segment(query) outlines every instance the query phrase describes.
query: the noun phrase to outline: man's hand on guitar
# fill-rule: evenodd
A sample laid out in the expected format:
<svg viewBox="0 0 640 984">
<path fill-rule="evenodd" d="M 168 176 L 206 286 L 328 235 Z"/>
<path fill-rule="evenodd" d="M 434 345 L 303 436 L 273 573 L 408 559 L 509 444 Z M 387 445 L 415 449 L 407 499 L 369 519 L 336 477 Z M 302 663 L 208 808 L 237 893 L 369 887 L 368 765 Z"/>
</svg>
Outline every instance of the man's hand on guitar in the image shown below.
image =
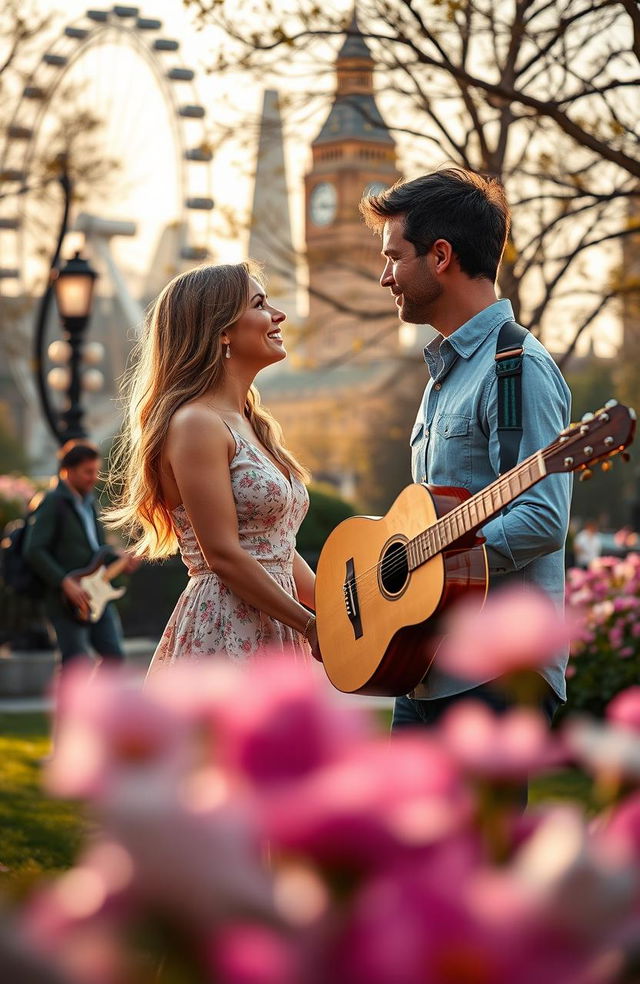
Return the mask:
<svg viewBox="0 0 640 984">
<path fill-rule="evenodd" d="M 142 562 L 141 559 L 126 551 L 125 552 L 120 553 L 121 560 L 126 560 L 126 565 L 123 569 L 123 573 L 130 574 L 137 570 Z"/>
<path fill-rule="evenodd" d="M 83 618 L 88 619 L 90 612 L 90 599 L 89 595 L 73 577 L 66 576 L 61 583 L 61 587 L 66 597 L 72 606 L 78 610 L 79 615 Z"/>
</svg>

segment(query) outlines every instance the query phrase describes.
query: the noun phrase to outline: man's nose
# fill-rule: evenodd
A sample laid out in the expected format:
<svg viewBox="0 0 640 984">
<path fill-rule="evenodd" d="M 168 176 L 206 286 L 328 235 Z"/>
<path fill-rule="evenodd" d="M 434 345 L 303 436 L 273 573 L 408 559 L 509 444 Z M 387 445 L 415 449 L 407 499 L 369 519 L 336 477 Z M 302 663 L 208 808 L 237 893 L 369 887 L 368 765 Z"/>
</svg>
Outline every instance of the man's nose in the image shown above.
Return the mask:
<svg viewBox="0 0 640 984">
<path fill-rule="evenodd" d="M 390 262 L 387 262 L 384 268 L 379 281 L 382 287 L 386 287 L 390 286 L 394 281 L 392 270 L 392 266 Z"/>
</svg>

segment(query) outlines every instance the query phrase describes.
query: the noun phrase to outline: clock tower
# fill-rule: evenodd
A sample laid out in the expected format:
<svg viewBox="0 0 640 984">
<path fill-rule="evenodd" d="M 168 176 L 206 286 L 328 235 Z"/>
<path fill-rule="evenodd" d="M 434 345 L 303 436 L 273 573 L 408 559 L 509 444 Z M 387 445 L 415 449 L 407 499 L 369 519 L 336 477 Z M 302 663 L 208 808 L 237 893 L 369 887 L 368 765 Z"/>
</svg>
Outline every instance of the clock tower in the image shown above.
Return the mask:
<svg viewBox="0 0 640 984">
<path fill-rule="evenodd" d="M 309 273 L 309 316 L 303 336 L 305 361 L 310 368 L 345 357 L 360 363 L 382 360 L 398 352 L 398 318 L 377 282 L 381 272 L 380 240 L 366 229 L 358 211 L 358 204 L 364 193 L 378 194 L 401 177 L 396 166 L 395 143 L 376 105 L 373 83 L 374 62 L 354 14 L 336 61 L 337 86 L 331 110 L 312 146 L 312 167 L 305 177 L 306 244 Z"/>
</svg>

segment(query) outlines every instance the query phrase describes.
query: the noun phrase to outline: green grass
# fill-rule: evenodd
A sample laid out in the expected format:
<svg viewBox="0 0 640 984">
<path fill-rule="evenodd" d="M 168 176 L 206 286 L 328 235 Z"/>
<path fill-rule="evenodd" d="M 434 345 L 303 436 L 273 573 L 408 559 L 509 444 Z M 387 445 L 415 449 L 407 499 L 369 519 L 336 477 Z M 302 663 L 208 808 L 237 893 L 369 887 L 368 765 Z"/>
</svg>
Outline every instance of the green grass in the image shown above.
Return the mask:
<svg viewBox="0 0 640 984">
<path fill-rule="evenodd" d="M 41 787 L 41 759 L 50 752 L 48 717 L 44 714 L 0 714 L 0 863 L 8 870 L 0 876 L 2 881 L 36 875 L 41 872 L 68 868 L 76 855 L 84 827 L 77 805 L 47 797 Z"/>
<path fill-rule="evenodd" d="M 50 752 L 48 717 L 44 714 L 26 714 L 0 714 L 0 862 L 8 871 L 0 874 L 0 882 L 30 880 L 40 873 L 66 869 L 73 863 L 87 826 L 77 804 L 49 798 L 42 790 L 40 760 Z M 577 770 L 564 770 L 534 779 L 530 787 L 529 805 L 536 805 L 552 800 L 579 799 L 591 809 L 589 780 Z"/>
<path fill-rule="evenodd" d="M 565 769 L 537 777 L 530 782 L 528 802 L 530 806 L 535 806 L 545 803 L 572 800 L 582 803 L 590 814 L 597 810 L 592 794 L 592 780 L 578 769 Z"/>
</svg>

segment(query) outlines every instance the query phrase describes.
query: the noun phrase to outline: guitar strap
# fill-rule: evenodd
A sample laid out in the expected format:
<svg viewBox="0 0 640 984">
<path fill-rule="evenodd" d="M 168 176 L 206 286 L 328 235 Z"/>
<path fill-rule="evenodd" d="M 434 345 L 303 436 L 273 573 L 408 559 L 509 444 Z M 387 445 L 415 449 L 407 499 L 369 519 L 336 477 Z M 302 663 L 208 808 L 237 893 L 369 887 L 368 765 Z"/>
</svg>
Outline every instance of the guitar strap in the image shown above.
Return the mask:
<svg viewBox="0 0 640 984">
<path fill-rule="evenodd" d="M 524 339 L 527 335 L 527 330 L 513 321 L 503 323 L 499 333 L 495 357 L 495 366 L 497 382 L 498 434 L 500 449 L 500 462 L 499 473 L 502 474 L 516 466 L 522 435 L 522 372 Z"/>
</svg>

